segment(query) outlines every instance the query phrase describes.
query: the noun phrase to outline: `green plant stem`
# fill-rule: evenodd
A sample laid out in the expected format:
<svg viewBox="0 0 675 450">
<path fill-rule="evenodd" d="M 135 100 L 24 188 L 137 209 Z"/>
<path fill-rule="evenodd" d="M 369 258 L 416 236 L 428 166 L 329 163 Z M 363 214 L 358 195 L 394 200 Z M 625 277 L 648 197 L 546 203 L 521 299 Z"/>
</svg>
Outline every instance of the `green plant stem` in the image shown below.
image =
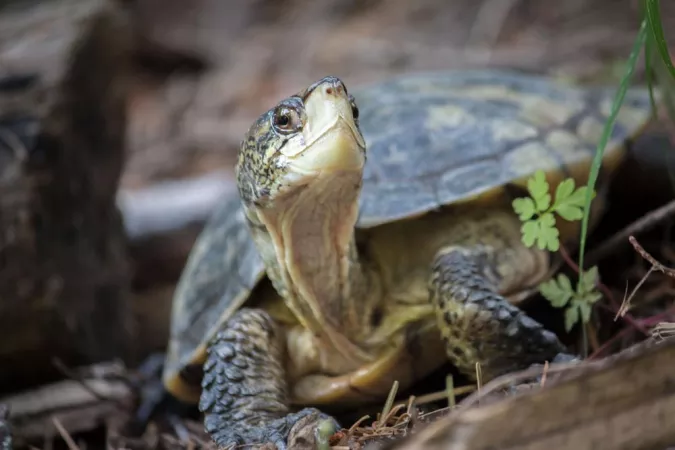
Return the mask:
<svg viewBox="0 0 675 450">
<path fill-rule="evenodd" d="M 592 196 L 602 162 L 602 157 L 616 120 L 620 108 L 622 104 L 636 66 L 637 60 L 641 50 L 644 45 L 647 33 L 647 20 L 643 18 L 639 31 L 628 60 L 626 70 L 622 78 L 618 91 L 614 98 L 610 115 L 604 127 L 601 139 L 597 146 L 592 165 L 590 170 L 585 201 L 585 207 L 583 211 L 582 225 L 579 254 L 579 263 L 580 273 L 583 273 L 584 263 L 584 256 L 586 244 L 588 225 L 590 215 Z"/>
<path fill-rule="evenodd" d="M 588 337 L 586 327 L 587 324 L 582 320 L 581 322 L 581 326 L 582 352 L 582 359 L 586 359 L 588 355 Z"/>
</svg>

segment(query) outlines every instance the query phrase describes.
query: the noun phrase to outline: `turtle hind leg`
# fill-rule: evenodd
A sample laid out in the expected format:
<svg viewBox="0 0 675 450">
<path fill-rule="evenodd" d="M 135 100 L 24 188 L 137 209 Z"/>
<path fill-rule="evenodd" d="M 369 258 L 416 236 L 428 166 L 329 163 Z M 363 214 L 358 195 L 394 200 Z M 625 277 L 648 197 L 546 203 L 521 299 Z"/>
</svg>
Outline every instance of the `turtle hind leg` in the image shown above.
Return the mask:
<svg viewBox="0 0 675 450">
<path fill-rule="evenodd" d="M 233 316 L 216 335 L 210 344 L 205 364 L 199 408 L 205 415 L 204 426 L 220 449 L 228 446 L 273 443 L 280 449 L 285 449 L 293 427 L 317 426 L 320 421 L 329 420 L 337 427 L 335 420 L 313 408 L 306 408 L 298 412 L 289 412 L 287 396 L 288 387 L 283 362 L 285 347 L 284 336 L 267 313 L 256 309 L 242 309 Z"/>
<path fill-rule="evenodd" d="M 517 250 L 505 266 L 494 250 L 489 247 L 450 247 L 439 252 L 433 264 L 429 284 L 430 298 L 435 308 L 438 323 L 449 359 L 464 374 L 475 380 L 476 363 L 479 363 L 483 380 L 487 381 L 501 375 L 547 361 L 566 360 L 575 358 L 565 353 L 565 348 L 554 333 L 547 330 L 539 323 L 525 314 L 521 309 L 509 303 L 507 299 L 498 293 L 498 286 L 512 281 L 504 279 L 510 275 L 501 271 L 499 267 L 514 267 L 519 263 Z"/>
</svg>

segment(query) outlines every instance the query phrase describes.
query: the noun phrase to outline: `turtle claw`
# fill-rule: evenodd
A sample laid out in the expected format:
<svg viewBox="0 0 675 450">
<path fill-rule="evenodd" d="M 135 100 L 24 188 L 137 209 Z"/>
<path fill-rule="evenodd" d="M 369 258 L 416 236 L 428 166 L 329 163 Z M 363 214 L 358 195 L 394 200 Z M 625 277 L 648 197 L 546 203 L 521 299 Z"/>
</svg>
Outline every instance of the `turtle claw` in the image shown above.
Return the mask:
<svg viewBox="0 0 675 450">
<path fill-rule="evenodd" d="M 228 449 L 244 445 L 266 446 L 272 444 L 279 450 L 286 450 L 290 448 L 301 448 L 314 449 L 320 438 L 319 433 L 319 425 L 324 421 L 329 421 L 335 430 L 340 427 L 334 418 L 314 408 L 304 408 L 302 410 L 254 427 L 244 426 L 233 423 L 231 427 L 223 428 L 222 423 L 214 416 L 207 417 L 205 421 L 205 427 L 220 449 Z"/>
</svg>

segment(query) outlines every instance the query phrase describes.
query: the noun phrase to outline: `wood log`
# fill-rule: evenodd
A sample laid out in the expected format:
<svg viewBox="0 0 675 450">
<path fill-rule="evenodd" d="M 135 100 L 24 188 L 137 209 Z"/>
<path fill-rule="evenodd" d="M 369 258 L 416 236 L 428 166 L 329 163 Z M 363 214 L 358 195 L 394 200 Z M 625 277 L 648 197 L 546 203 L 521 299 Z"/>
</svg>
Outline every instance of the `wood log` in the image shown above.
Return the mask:
<svg viewBox="0 0 675 450">
<path fill-rule="evenodd" d="M 72 365 L 130 356 L 131 316 L 129 302 L 129 274 L 123 223 L 115 202 L 125 154 L 126 106 L 132 37 L 124 12 L 118 8 L 103 8 L 92 17 L 74 44 L 61 80 L 53 90 L 44 88 L 39 81 L 5 85 L 0 125 L 0 301 L 0 390 L 40 382 L 57 374 L 51 359 L 57 356 Z"/>
<path fill-rule="evenodd" d="M 471 396 L 447 416 L 440 418 L 411 436 L 388 447 L 395 450 L 440 449 L 486 450 L 491 449 L 554 449 L 558 450 L 605 449 L 662 449 L 675 443 L 675 374 L 673 363 L 675 359 L 675 339 L 669 339 L 660 343 L 645 341 L 617 355 L 595 362 L 582 363 L 548 379 L 544 388 L 531 389 L 519 394 L 484 403 Z M 499 384 L 502 380 L 497 379 L 484 388 Z"/>
</svg>

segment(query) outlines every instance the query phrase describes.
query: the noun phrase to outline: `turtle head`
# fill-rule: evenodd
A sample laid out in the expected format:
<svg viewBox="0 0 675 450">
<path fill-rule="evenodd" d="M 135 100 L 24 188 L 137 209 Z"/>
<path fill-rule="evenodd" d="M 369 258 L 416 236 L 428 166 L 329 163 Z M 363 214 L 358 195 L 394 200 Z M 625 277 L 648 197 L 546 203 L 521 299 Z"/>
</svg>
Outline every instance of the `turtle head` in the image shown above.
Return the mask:
<svg viewBox="0 0 675 450">
<path fill-rule="evenodd" d="M 365 143 L 358 124 L 358 108 L 341 80 L 327 76 L 297 94 L 285 99 L 259 117 L 251 127 L 242 143 L 236 168 L 238 187 L 253 238 L 265 264 L 267 273 L 274 286 L 304 326 L 317 332 L 326 331 L 328 321 L 342 321 L 341 315 L 348 311 L 343 302 L 353 299 L 349 293 L 353 286 L 351 273 L 356 270 L 354 228 L 358 215 L 358 202 L 366 156 Z"/>
<path fill-rule="evenodd" d="M 239 191 L 244 203 L 261 207 L 273 206 L 277 200 L 316 182 L 329 179 L 346 172 L 362 174 L 365 161 L 365 142 L 358 125 L 358 108 L 342 81 L 335 77 L 325 77 L 299 93 L 281 101 L 276 106 L 260 116 L 249 129 L 241 146 L 236 170 Z"/>
</svg>

